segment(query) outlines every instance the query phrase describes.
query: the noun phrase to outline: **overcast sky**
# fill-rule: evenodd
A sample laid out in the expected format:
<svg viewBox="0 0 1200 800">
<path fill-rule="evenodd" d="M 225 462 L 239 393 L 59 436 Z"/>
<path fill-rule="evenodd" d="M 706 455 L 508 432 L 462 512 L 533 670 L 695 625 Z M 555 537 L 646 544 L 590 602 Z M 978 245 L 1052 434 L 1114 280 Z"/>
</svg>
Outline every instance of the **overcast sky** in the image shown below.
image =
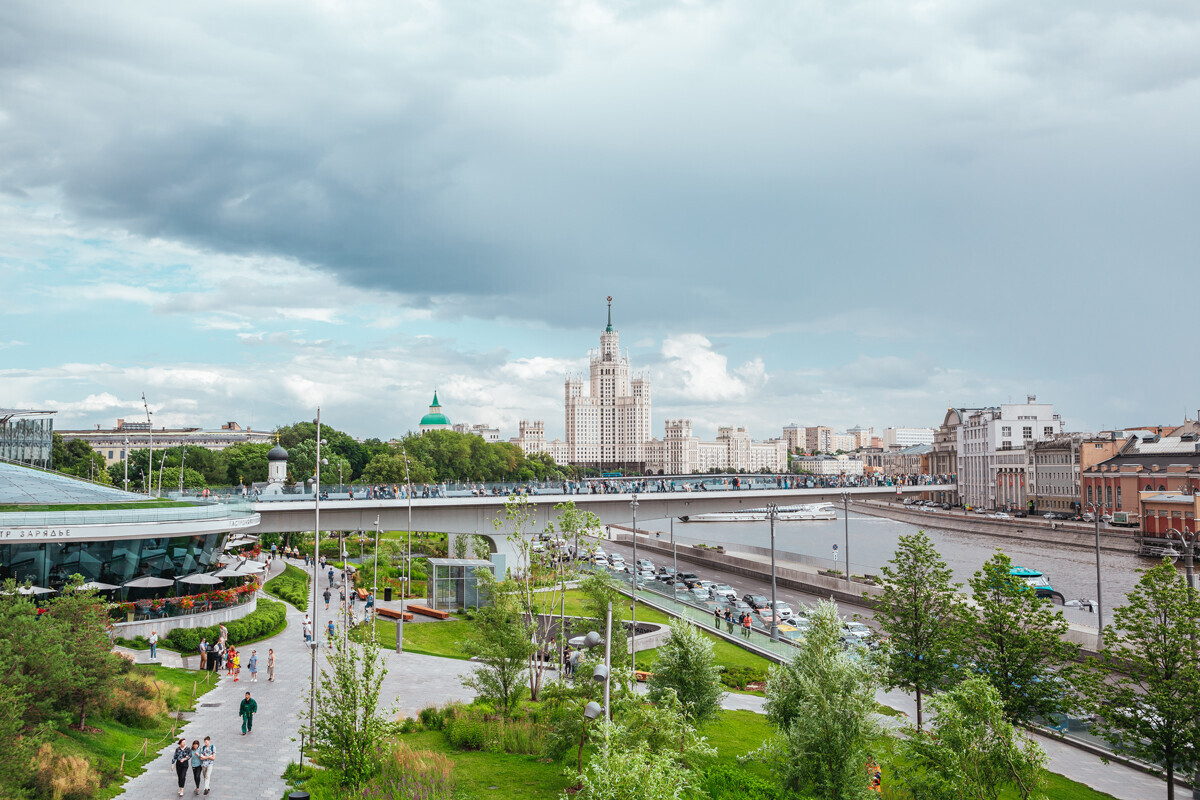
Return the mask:
<svg viewBox="0 0 1200 800">
<path fill-rule="evenodd" d="M 720 423 L 745 424 L 757 439 L 778 435 L 783 424 L 939 425 L 947 405 L 990 405 L 1038 394 L 1075 430 L 1175 421 L 1200 406 L 1196 302 L 1200 263 L 1200 6 L 1192 0 L 1038 0 L 698 2 L 231 2 L 6 2 L 0 13 L 0 405 L 59 409 L 57 427 L 92 426 L 139 415 L 144 390 L 159 424 L 217 425 L 229 419 L 264 429 L 315 415 L 358 436 L 394 436 L 414 427 L 435 387 L 451 420 L 492 423 L 510 437 L 519 418 L 545 418 L 550 435 L 562 435 L 562 381 L 598 343 L 608 293 L 624 347 L 653 380 L 655 436 L 667 417 L 688 416 L 706 439 Z"/>
</svg>

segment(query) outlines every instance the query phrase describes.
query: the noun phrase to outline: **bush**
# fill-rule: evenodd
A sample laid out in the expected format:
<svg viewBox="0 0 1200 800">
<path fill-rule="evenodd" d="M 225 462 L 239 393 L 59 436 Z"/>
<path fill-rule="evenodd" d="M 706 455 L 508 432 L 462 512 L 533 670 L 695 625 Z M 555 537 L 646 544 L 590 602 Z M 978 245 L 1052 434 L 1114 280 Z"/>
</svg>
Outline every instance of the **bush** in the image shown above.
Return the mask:
<svg viewBox="0 0 1200 800">
<path fill-rule="evenodd" d="M 444 712 L 433 706 L 420 710 L 419 715 L 420 724 L 427 730 L 443 730 L 445 722 L 445 716 Z"/>
<path fill-rule="evenodd" d="M 445 755 L 428 751 L 414 751 L 405 742 L 393 744 L 391 753 L 380 758 L 380 774 L 363 787 L 362 796 L 380 800 L 450 800 L 454 795 L 455 784 L 452 773 L 454 764 Z"/>
<path fill-rule="evenodd" d="M 267 581 L 264 585 L 264 590 L 268 593 L 285 601 L 302 611 L 308 610 L 308 603 L 310 584 L 308 573 L 289 563 L 281 574 Z"/>
<path fill-rule="evenodd" d="M 721 675 L 721 683 L 727 687 L 737 689 L 744 689 L 749 683 L 766 682 L 766 672 L 764 668 L 741 666 L 731 666 L 725 668 Z"/>
<path fill-rule="evenodd" d="M 33 782 L 40 797 L 52 800 L 85 800 L 94 796 L 99 789 L 100 777 L 88 760 L 80 756 L 68 756 L 60 755 L 48 744 L 43 744 L 34 759 L 34 771 Z"/>
<path fill-rule="evenodd" d="M 507 720 L 488 707 L 472 706 L 466 707 L 456 706 L 446 708 L 443 723 L 443 730 L 448 742 L 455 748 L 465 750 L 479 750 L 495 753 L 541 755 L 547 748 L 547 732 L 534 718 L 529 717 Z M 429 715 L 432 722 L 435 716 Z"/>
<path fill-rule="evenodd" d="M 286 624 L 286 607 L 283 603 L 260 598 L 257 602 L 256 610 L 245 617 L 231 621 L 226 626 L 228 633 L 228 643 L 238 645 L 265 637 L 281 629 Z M 198 628 L 178 628 L 170 631 L 165 640 L 172 647 L 185 654 L 196 653 L 202 637 L 213 643 L 219 638 L 219 625 Z"/>
<path fill-rule="evenodd" d="M 711 800 L 777 800 L 780 796 L 779 789 L 776 784 L 755 776 L 738 766 L 720 765 L 711 768 L 704 773 L 699 783 Z"/>
<path fill-rule="evenodd" d="M 168 713 L 170 700 L 180 691 L 173 685 L 156 681 L 153 676 L 141 673 L 130 672 L 123 675 L 115 686 L 108 708 L 113 719 L 131 727 L 148 727 L 161 717 Z"/>
</svg>

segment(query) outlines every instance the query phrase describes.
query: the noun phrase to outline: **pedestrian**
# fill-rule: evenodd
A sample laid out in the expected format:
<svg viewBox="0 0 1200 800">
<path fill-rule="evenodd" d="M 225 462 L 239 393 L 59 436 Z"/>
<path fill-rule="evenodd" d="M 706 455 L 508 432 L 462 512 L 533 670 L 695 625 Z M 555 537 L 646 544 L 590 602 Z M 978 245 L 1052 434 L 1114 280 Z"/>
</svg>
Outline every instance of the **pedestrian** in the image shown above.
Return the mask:
<svg viewBox="0 0 1200 800">
<path fill-rule="evenodd" d="M 226 644 L 228 637 L 228 631 L 224 624 L 220 622 L 219 627 L 219 640 L 222 644 Z"/>
<path fill-rule="evenodd" d="M 727 633 L 732 635 L 733 629 L 733 618 L 731 610 L 727 608 L 724 616 L 726 625 Z"/>
<path fill-rule="evenodd" d="M 204 739 L 204 743 L 200 750 L 200 755 L 202 763 L 201 773 L 203 780 L 203 794 L 209 794 L 211 773 L 215 762 L 215 748 L 211 742 L 211 738 L 206 736 Z"/>
<path fill-rule="evenodd" d="M 173 754 L 171 763 L 175 768 L 177 774 L 178 786 L 178 796 L 182 796 L 186 782 L 187 771 L 190 763 L 191 754 L 186 744 L 186 739 L 180 738 Z"/>
<path fill-rule="evenodd" d="M 224 655 L 221 644 L 218 642 L 211 647 L 209 659 L 209 669 L 215 673 L 219 673 L 221 669 Z"/>
<path fill-rule="evenodd" d="M 189 764 L 191 768 L 195 787 L 193 794 L 200 795 L 201 775 L 203 764 L 200 752 L 200 744 L 199 740 L 193 740 L 190 750 Z"/>
<path fill-rule="evenodd" d="M 328 584 L 331 588 L 333 586 L 335 573 L 334 569 L 331 566 L 328 570 Z"/>
<path fill-rule="evenodd" d="M 719 631 L 720 629 L 722 618 L 721 612 L 719 608 L 714 608 L 714 628 Z"/>
<path fill-rule="evenodd" d="M 267 667 L 268 681 L 273 683 L 274 679 L 275 657 L 272 647 L 268 653 Z"/>
<path fill-rule="evenodd" d="M 308 644 L 312 642 L 313 638 L 313 634 L 312 623 L 306 619 L 303 624 L 303 635 L 305 643 Z"/>
<path fill-rule="evenodd" d="M 198 647 L 199 661 L 199 667 L 202 671 L 206 669 L 206 665 L 208 652 L 208 646 L 206 638 L 202 637 Z"/>
<path fill-rule="evenodd" d="M 335 626 L 332 619 L 328 621 L 327 632 L 329 641 L 326 643 L 331 645 L 331 644 L 335 635 Z"/>
<path fill-rule="evenodd" d="M 251 693 L 247 691 L 244 698 L 239 705 L 239 714 L 242 719 L 242 735 L 246 735 L 252 730 L 253 716 L 258 711 L 256 701 L 251 698 Z"/>
<path fill-rule="evenodd" d="M 331 598 L 331 590 L 327 587 L 323 593 L 323 597 L 325 604 L 325 610 L 328 611 Z"/>
<path fill-rule="evenodd" d="M 149 638 L 150 654 L 150 660 L 153 661 L 157 660 L 157 646 L 159 639 L 156 630 L 152 630 Z"/>
<path fill-rule="evenodd" d="M 743 636 L 748 639 L 750 638 L 752 621 L 751 616 L 748 612 L 743 615 Z"/>
<path fill-rule="evenodd" d="M 252 650 L 250 658 L 248 662 L 248 667 L 250 675 L 250 682 L 257 682 L 257 674 L 258 668 L 256 650 Z"/>
</svg>

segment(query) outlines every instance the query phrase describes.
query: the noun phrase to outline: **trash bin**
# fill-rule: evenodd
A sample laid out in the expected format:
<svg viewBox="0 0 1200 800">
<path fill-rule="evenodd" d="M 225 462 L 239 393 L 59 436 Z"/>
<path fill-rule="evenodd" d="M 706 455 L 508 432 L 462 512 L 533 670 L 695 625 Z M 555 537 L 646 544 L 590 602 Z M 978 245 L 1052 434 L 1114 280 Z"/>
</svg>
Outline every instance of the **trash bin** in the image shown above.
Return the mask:
<svg viewBox="0 0 1200 800">
<path fill-rule="evenodd" d="M 392 589 L 389 585 L 389 587 L 385 587 L 384 592 L 384 601 L 389 602 L 392 600 Z"/>
<path fill-rule="evenodd" d="M 288 800 L 310 800 L 310 796 L 309 793 L 302 791 L 293 792 L 288 794 Z"/>
</svg>

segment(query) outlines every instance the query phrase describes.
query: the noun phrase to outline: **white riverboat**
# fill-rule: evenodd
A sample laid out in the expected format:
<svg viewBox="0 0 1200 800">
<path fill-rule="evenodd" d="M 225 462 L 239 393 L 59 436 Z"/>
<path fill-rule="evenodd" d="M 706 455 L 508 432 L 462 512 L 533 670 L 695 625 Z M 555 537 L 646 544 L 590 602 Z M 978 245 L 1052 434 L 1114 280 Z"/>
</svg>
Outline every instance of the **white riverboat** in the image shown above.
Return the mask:
<svg viewBox="0 0 1200 800">
<path fill-rule="evenodd" d="M 780 507 L 777 511 L 776 519 L 782 521 L 802 521 L 833 520 L 837 518 L 835 507 L 830 503 L 816 503 L 785 507 Z M 765 507 L 731 512 L 719 512 L 685 516 L 679 519 L 683 522 L 764 522 L 769 520 L 769 511 Z"/>
</svg>

